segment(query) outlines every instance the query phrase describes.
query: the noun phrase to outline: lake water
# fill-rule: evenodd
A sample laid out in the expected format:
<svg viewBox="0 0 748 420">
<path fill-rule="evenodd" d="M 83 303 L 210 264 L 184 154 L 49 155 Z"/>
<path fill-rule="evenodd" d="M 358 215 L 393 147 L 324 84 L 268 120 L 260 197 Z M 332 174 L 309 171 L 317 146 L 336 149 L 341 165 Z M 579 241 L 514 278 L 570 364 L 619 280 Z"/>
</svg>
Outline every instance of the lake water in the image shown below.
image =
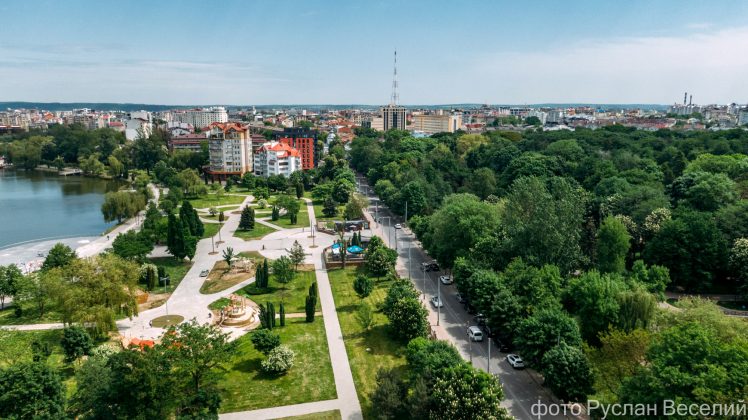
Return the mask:
<svg viewBox="0 0 748 420">
<path fill-rule="evenodd" d="M 66 177 L 35 171 L 27 171 L 0 169 L 0 249 L 25 243 L 51 239 L 100 235 L 115 223 L 105 223 L 101 211 L 105 193 L 118 189 L 118 182 L 79 176 L 70 176 Z"/>
</svg>

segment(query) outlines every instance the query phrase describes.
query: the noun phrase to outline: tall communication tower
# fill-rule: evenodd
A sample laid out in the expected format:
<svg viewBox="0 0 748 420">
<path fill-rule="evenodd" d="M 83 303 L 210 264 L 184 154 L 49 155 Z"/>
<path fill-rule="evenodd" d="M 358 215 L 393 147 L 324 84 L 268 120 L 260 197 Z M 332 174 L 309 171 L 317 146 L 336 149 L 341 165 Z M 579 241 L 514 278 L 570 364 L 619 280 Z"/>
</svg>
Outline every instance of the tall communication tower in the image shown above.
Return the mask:
<svg viewBox="0 0 748 420">
<path fill-rule="evenodd" d="M 394 68 L 392 86 L 391 102 L 389 103 L 392 105 L 397 105 L 399 101 L 398 87 L 397 70 L 397 54 L 395 49 L 394 56 Z"/>
</svg>

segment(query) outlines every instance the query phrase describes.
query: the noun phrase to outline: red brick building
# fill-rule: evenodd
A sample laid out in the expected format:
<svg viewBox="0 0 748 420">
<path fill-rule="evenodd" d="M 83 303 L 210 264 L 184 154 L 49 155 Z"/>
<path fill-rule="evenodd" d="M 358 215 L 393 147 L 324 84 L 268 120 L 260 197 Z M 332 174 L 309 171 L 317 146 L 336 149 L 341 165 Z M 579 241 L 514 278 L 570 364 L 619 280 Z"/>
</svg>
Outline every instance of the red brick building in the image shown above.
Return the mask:
<svg viewBox="0 0 748 420">
<path fill-rule="evenodd" d="M 316 168 L 315 147 L 317 139 L 317 132 L 301 128 L 289 128 L 278 134 L 278 140 L 280 143 L 284 143 L 298 150 L 301 155 L 302 170 L 306 170 Z"/>
</svg>

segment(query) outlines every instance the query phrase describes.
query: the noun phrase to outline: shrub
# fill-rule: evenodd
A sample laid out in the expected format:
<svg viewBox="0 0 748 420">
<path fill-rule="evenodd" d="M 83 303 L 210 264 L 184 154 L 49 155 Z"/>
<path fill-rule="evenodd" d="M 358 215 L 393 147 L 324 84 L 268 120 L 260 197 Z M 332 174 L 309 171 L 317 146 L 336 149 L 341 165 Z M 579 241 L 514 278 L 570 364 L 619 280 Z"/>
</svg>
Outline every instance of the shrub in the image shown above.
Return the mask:
<svg viewBox="0 0 748 420">
<path fill-rule="evenodd" d="M 262 329 L 254 332 L 251 336 L 251 341 L 254 347 L 263 354 L 267 355 L 276 348 L 280 345 L 280 336 L 270 330 L 266 329 Z"/>
<path fill-rule="evenodd" d="M 91 337 L 85 329 L 79 326 L 73 326 L 63 329 L 63 336 L 60 343 L 63 348 L 67 361 L 73 361 L 84 355 L 89 354 L 93 346 L 93 343 Z"/>
<path fill-rule="evenodd" d="M 261 362 L 261 366 L 264 371 L 269 373 L 280 374 L 284 373 L 293 367 L 293 365 L 295 354 L 290 348 L 284 345 L 281 345 L 272 350 L 269 354 L 266 360 Z"/>
</svg>

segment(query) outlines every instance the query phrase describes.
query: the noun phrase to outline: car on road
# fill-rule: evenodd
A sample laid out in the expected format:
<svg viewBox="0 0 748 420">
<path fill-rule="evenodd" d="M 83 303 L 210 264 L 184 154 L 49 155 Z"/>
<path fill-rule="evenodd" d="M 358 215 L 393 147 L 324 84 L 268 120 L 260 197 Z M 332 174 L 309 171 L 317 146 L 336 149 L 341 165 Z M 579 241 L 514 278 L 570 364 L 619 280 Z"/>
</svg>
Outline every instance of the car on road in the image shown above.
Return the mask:
<svg viewBox="0 0 748 420">
<path fill-rule="evenodd" d="M 402 225 L 398 223 L 399 224 L 395 224 L 394 227 L 396 229 L 402 229 Z"/>
<path fill-rule="evenodd" d="M 464 305 L 465 310 L 469 313 L 468 314 L 474 315 L 477 313 L 477 309 L 470 303 L 469 302 L 465 302 Z"/>
<path fill-rule="evenodd" d="M 431 271 L 439 271 L 440 269 L 438 263 L 434 260 L 430 262 L 423 262 L 421 265 L 421 270 L 426 272 Z"/>
<path fill-rule="evenodd" d="M 510 354 L 506 356 L 506 359 L 511 366 L 516 369 L 522 369 L 525 367 L 524 362 L 519 355 L 515 354 Z"/>
<path fill-rule="evenodd" d="M 503 353 L 507 353 L 511 351 L 512 349 L 510 345 L 509 346 L 508 341 L 503 341 L 498 338 L 493 338 L 493 342 L 495 347 L 498 348 L 499 351 Z"/>
<path fill-rule="evenodd" d="M 470 326 L 467 331 L 469 339 L 476 342 L 482 342 L 483 340 L 483 333 L 479 327 L 477 326 Z"/>
<path fill-rule="evenodd" d="M 207 277 L 209 274 L 209 270 L 202 270 L 200 273 L 200 277 Z"/>
<path fill-rule="evenodd" d="M 480 326 L 485 335 L 490 338 L 494 336 L 490 327 L 485 323 L 484 323 L 481 325 Z"/>
<path fill-rule="evenodd" d="M 454 282 L 452 277 L 451 276 L 443 275 L 439 277 L 439 281 L 443 284 L 446 285 L 450 285 Z"/>
<path fill-rule="evenodd" d="M 479 313 L 475 315 L 473 319 L 479 326 L 483 326 L 486 325 L 486 317 L 483 313 Z"/>
<path fill-rule="evenodd" d="M 441 300 L 438 296 L 435 296 L 430 299 L 431 304 L 436 308 L 440 308 L 444 306 L 443 302 Z"/>
<path fill-rule="evenodd" d="M 457 293 L 455 295 L 456 300 L 460 303 L 464 303 L 463 304 L 467 302 L 466 298 L 461 295 L 463 294 Z"/>
</svg>

